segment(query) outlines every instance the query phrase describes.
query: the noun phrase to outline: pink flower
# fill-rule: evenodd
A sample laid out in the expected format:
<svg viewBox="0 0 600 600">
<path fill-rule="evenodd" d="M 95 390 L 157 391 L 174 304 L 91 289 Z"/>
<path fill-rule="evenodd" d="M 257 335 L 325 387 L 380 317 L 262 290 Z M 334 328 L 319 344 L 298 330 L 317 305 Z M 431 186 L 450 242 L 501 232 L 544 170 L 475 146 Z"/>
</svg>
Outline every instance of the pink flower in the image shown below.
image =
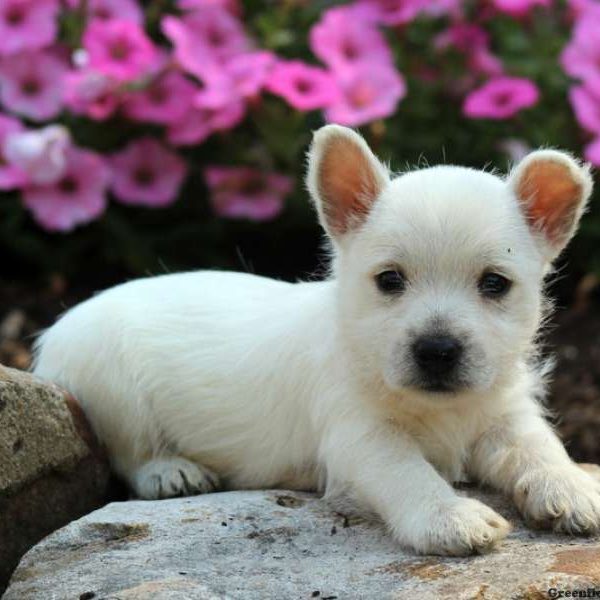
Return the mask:
<svg viewBox="0 0 600 600">
<path fill-rule="evenodd" d="M 272 93 L 281 96 L 293 107 L 303 112 L 325 107 L 333 103 L 338 95 L 337 86 L 333 78 L 328 72 L 321 68 L 308 65 L 298 60 L 292 61 L 279 61 L 275 66 L 266 85 L 266 89 Z"/>
<path fill-rule="evenodd" d="M 239 15 L 241 12 L 241 8 L 237 0 L 177 0 L 177 7 L 181 10 L 193 10 L 206 7 L 207 6 L 215 6 L 226 10 L 235 15 Z"/>
<path fill-rule="evenodd" d="M 4 60 L 0 64 L 0 99 L 3 105 L 9 110 L 27 117 L 35 121 L 44 121 L 55 117 L 60 113 L 63 103 L 63 88 L 62 79 L 67 70 L 66 64 L 54 54 L 47 51 L 40 51 L 31 53 L 22 53 Z"/>
<path fill-rule="evenodd" d="M 586 146 L 584 151 L 585 159 L 596 166 L 600 166 L 600 137 L 597 137 L 596 139 Z"/>
<path fill-rule="evenodd" d="M 472 72 L 494 77 L 503 75 L 504 69 L 502 62 L 499 58 L 492 54 L 490 50 L 486 47 L 480 47 L 466 53 L 467 57 L 468 68 Z"/>
<path fill-rule="evenodd" d="M 291 192 L 293 186 L 291 178 L 273 173 L 266 173 L 247 167 L 231 167 L 211 166 L 204 169 L 204 176 L 211 193 L 211 203 L 216 214 L 223 217 L 234 218 L 245 218 L 252 221 L 263 221 L 273 219 L 282 211 L 284 198 Z"/>
<path fill-rule="evenodd" d="M 164 34 L 174 45 L 174 57 L 184 69 L 201 78 L 212 65 L 246 52 L 250 49 L 249 41 L 239 20 L 223 9 L 216 6 L 207 6 L 186 14 L 179 18 L 168 16 L 164 17 L 161 23 Z"/>
<path fill-rule="evenodd" d="M 64 103 L 74 114 L 83 114 L 95 120 L 105 120 L 115 112 L 120 103 L 118 83 L 102 74 L 89 70 L 84 69 L 67 73 L 64 79 Z"/>
<path fill-rule="evenodd" d="M 567 5 L 574 18 L 578 19 L 584 16 L 585 13 L 589 13 L 593 12 L 600 15 L 600 3 L 596 0 L 567 0 Z"/>
<path fill-rule="evenodd" d="M 186 146 L 199 144 L 214 133 L 228 130 L 233 128 L 243 120 L 245 113 L 245 105 L 240 99 L 233 99 L 229 104 L 213 109 L 195 107 L 188 111 L 181 120 L 171 124 L 167 130 L 167 138 L 170 143 L 177 146 Z"/>
<path fill-rule="evenodd" d="M 365 62 L 375 65 L 392 64 L 392 55 L 386 40 L 373 23 L 353 6 L 349 5 L 327 10 L 317 24 L 312 27 L 309 36 L 310 46 L 314 54 L 334 70 L 353 68 L 356 64 Z"/>
<path fill-rule="evenodd" d="M 591 89 L 600 94 L 600 11 L 585 11 L 582 16 L 577 22 L 574 29 L 572 38 L 561 54 L 561 63 L 566 73 L 583 81 Z"/>
<path fill-rule="evenodd" d="M 489 37 L 486 31 L 478 25 L 467 23 L 456 23 L 451 25 L 434 39 L 434 44 L 437 50 L 445 50 L 449 48 L 454 48 L 466 56 L 469 70 L 475 73 L 491 76 L 497 76 L 503 74 L 503 67 L 501 61 L 491 53 L 489 45 Z"/>
<path fill-rule="evenodd" d="M 516 18 L 520 18 L 526 15 L 536 6 L 550 7 L 552 0 L 493 0 L 494 7 L 499 11 L 512 16 Z"/>
<path fill-rule="evenodd" d="M 518 163 L 529 154 L 532 150 L 531 146 L 524 140 L 519 138 L 507 138 L 500 141 L 496 146 L 507 155 L 512 164 L 516 164 Z"/>
<path fill-rule="evenodd" d="M 112 189 L 116 197 L 125 204 L 161 207 L 168 205 L 175 201 L 178 193 L 187 171 L 185 162 L 177 155 L 152 138 L 144 137 L 132 142 L 122 150 L 111 157 L 110 161 L 113 168 L 113 180 Z"/>
<path fill-rule="evenodd" d="M 267 51 L 258 51 L 254 52 L 247 52 L 233 58 L 225 62 L 225 69 L 227 76 L 236 92 L 240 96 L 247 99 L 256 96 L 260 91 L 264 85 L 271 70 L 276 61 L 275 55 Z"/>
<path fill-rule="evenodd" d="M 106 207 L 106 191 L 109 179 L 109 172 L 103 160 L 96 153 L 72 147 L 67 151 L 67 164 L 62 178 L 55 183 L 44 185 L 27 185 L 23 191 L 23 203 L 32 213 L 34 218 L 41 226 L 50 231 L 70 231 L 78 225 L 90 222 L 101 215 Z"/>
<path fill-rule="evenodd" d="M 41 129 L 14 133 L 7 137 L 4 146 L 4 152 L 6 159 L 9 163 L 18 167 L 27 174 L 29 182 L 35 184 L 46 184 L 53 183 L 62 177 L 65 171 L 67 162 L 67 153 L 71 146 L 71 138 L 68 130 L 60 125 L 50 125 Z"/>
<path fill-rule="evenodd" d="M 21 187 L 27 182 L 27 175 L 22 169 L 15 165 L 8 162 L 5 153 L 5 147 L 7 139 L 13 135 L 21 133 L 25 129 L 19 120 L 0 114 L 0 190 L 4 191 Z"/>
<path fill-rule="evenodd" d="M 473 91 L 467 96 L 463 105 L 463 112 L 467 117 L 474 118 L 505 119 L 516 115 L 520 110 L 534 106 L 538 102 L 539 94 L 537 86 L 528 79 L 511 77 L 499 77 L 489 81 L 479 88 Z"/>
<path fill-rule="evenodd" d="M 462 22 L 452 24 L 434 38 L 434 45 L 437 50 L 445 50 L 449 47 L 455 48 L 461 52 L 468 52 L 474 48 L 489 47 L 489 36 L 486 30 L 480 26 L 475 24 Z"/>
<path fill-rule="evenodd" d="M 401 26 L 411 22 L 421 14 L 425 14 L 434 17 L 439 17 L 445 15 L 451 15 L 455 17 L 460 17 L 462 13 L 462 0 L 359 0 L 355 6 L 366 9 L 371 11 L 370 15 L 366 11 L 361 17 L 369 19 L 369 16 L 378 23 L 390 26 Z"/>
<path fill-rule="evenodd" d="M 273 53 L 260 51 L 241 54 L 219 64 L 214 64 L 206 67 L 204 74 L 200 77 L 203 88 L 196 94 L 195 105 L 201 108 L 212 109 L 218 109 L 232 103 L 236 99 L 249 99 L 257 95 L 262 88 L 275 61 Z"/>
<path fill-rule="evenodd" d="M 159 53 L 151 41 L 140 27 L 129 21 L 112 19 L 107 21 L 95 20 L 88 25 L 83 36 L 83 47 L 88 52 L 90 68 L 118 81 L 132 81 L 146 74 L 155 64 L 159 57 Z"/>
<path fill-rule="evenodd" d="M 593 94 L 590 90 L 583 86 L 572 87 L 569 94 L 569 98 L 579 124 L 586 129 L 596 134 L 600 135 L 600 97 Z"/>
<path fill-rule="evenodd" d="M 138 25 L 143 25 L 144 21 L 144 15 L 143 11 L 136 0 L 88 0 L 88 12 L 91 17 L 103 20 L 108 20 L 117 19 L 130 21 Z"/>
<path fill-rule="evenodd" d="M 422 12 L 427 15 L 434 17 L 449 16 L 453 18 L 458 19 L 463 17 L 463 0 L 425 0 Z"/>
<path fill-rule="evenodd" d="M 415 19 L 419 13 L 425 9 L 428 4 L 428 0 L 359 0 L 358 5 L 370 8 L 374 11 L 374 16 L 377 21 L 383 24 L 392 26 L 403 25 Z"/>
<path fill-rule="evenodd" d="M 180 73 L 175 71 L 170 71 L 153 80 L 146 88 L 128 95 L 124 104 L 125 113 L 131 118 L 138 121 L 162 124 L 169 124 L 180 120 L 193 105 L 194 97 L 198 90 L 197 86 Z"/>
<path fill-rule="evenodd" d="M 325 116 L 327 121 L 350 126 L 356 126 L 389 116 L 394 113 L 398 102 L 406 95 L 406 87 L 402 76 L 392 67 L 380 65 L 366 65 L 358 69 L 347 71 L 338 81 L 341 92 L 339 99 L 325 110 Z"/>
<path fill-rule="evenodd" d="M 14 54 L 18 52 L 38 50 L 52 44 L 57 34 L 57 16 L 59 8 L 57 0 L 1 0 L 0 5 L 0 55 Z"/>
<path fill-rule="evenodd" d="M 229 104 L 234 97 L 239 99 L 239 95 L 231 78 L 223 71 L 223 66 L 220 65 L 213 69 L 207 69 L 205 76 L 201 78 L 201 86 L 195 96 L 194 105 L 200 108 L 212 109 L 218 109 Z"/>
<path fill-rule="evenodd" d="M 239 122 L 244 112 L 242 101 L 257 95 L 262 88 L 275 59 L 272 53 L 263 51 L 249 52 L 250 45 L 240 22 L 224 9 L 214 4 L 208 3 L 179 18 L 167 16 L 162 21 L 162 30 L 175 46 L 174 54 L 176 59 L 183 68 L 200 79 L 202 85 L 194 100 L 196 111 L 190 111 L 194 126 L 185 132 L 185 123 L 175 123 L 168 133 L 169 139 L 176 144 L 188 144 L 207 138 L 214 130 L 231 128 L 230 121 Z"/>
</svg>

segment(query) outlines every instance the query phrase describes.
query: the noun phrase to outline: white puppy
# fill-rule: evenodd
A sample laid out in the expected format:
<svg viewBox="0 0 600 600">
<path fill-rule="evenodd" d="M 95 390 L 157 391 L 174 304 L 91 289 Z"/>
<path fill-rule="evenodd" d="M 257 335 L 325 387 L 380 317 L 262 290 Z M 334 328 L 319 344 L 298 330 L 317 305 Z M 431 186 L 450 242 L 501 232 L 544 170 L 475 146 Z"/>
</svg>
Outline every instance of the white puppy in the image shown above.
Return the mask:
<svg viewBox="0 0 600 600">
<path fill-rule="evenodd" d="M 591 533 L 600 529 L 600 484 L 572 462 L 546 420 L 538 400 L 542 390 L 542 376 L 535 367 L 534 342 L 543 312 L 543 281 L 553 261 L 573 234 L 593 186 L 588 170 L 563 153 L 546 150 L 529 154 L 506 179 L 467 168 L 443 166 L 414 171 L 392 178 L 358 134 L 338 126 L 327 126 L 316 133 L 309 157 L 308 186 L 333 249 L 332 274 L 326 281 L 291 284 L 246 274 L 203 272 L 169 275 L 130 282 L 100 294 L 68 312 L 38 340 L 35 372 L 66 387 L 78 398 L 102 441 L 107 445 L 115 468 L 143 499 L 211 491 L 221 483 L 225 488 L 320 488 L 330 497 L 345 494 L 382 516 L 397 541 L 419 552 L 461 555 L 489 549 L 507 534 L 509 525 L 498 513 L 478 501 L 458 495 L 450 484 L 466 474 L 511 495 L 526 518 L 569 533 Z"/>
</svg>

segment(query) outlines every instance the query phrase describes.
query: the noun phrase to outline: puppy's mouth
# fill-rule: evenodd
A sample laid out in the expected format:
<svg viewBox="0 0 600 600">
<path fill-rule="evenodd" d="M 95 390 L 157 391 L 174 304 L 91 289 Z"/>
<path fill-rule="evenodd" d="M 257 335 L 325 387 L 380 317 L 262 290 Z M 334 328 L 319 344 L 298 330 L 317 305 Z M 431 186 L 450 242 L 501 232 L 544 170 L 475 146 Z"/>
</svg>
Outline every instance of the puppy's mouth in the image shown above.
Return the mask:
<svg viewBox="0 0 600 600">
<path fill-rule="evenodd" d="M 462 389 L 464 389 L 463 386 L 459 386 L 453 383 L 447 382 L 428 382 L 417 386 L 420 390 L 428 393 L 435 394 L 453 394 L 458 392 Z"/>
<path fill-rule="evenodd" d="M 410 387 L 422 392 L 429 394 L 442 395 L 453 395 L 465 390 L 469 387 L 466 382 L 456 379 L 445 379 L 431 378 L 429 379 L 420 379 L 411 383 Z"/>
</svg>

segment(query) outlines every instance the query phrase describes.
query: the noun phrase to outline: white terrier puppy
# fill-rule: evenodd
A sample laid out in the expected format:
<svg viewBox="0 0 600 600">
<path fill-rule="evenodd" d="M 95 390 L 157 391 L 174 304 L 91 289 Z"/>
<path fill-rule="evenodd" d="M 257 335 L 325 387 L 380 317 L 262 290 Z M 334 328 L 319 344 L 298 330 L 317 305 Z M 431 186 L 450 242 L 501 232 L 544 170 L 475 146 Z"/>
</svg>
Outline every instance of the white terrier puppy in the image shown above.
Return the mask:
<svg viewBox="0 0 600 600">
<path fill-rule="evenodd" d="M 309 155 L 308 187 L 333 248 L 332 274 L 326 281 L 291 284 L 246 274 L 203 272 L 167 275 L 130 282 L 105 292 L 69 311 L 39 339 L 34 372 L 65 387 L 79 399 L 95 430 L 108 449 L 115 469 L 140 497 L 150 499 L 212 491 L 221 484 L 228 489 L 282 487 L 323 490 L 330 498 L 342 493 L 381 516 L 398 542 L 421 553 L 461 555 L 486 551 L 507 534 L 510 524 L 486 504 L 457 494 L 451 484 L 466 475 L 511 495 L 526 519 L 568 533 L 594 533 L 600 528 L 600 483 L 573 463 L 545 418 L 541 404 L 542 376 L 534 364 L 534 342 L 543 313 L 543 281 L 554 259 L 572 236 L 593 187 L 589 171 L 562 152 L 543 150 L 529 154 L 506 179 L 467 168 L 441 165 L 392 177 L 357 133 L 332 124 L 317 131 Z"/>
</svg>

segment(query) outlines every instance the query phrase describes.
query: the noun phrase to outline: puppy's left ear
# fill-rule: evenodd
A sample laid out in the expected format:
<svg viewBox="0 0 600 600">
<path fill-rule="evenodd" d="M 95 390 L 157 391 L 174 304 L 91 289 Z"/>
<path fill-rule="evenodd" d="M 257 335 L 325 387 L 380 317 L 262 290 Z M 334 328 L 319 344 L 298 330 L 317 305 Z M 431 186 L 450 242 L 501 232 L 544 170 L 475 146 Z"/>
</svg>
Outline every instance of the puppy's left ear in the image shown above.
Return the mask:
<svg viewBox="0 0 600 600">
<path fill-rule="evenodd" d="M 588 165 L 582 165 L 565 153 L 552 150 L 539 150 L 531 153 L 520 162 L 509 176 L 508 181 L 518 200 L 532 232 L 541 243 L 542 249 L 548 260 L 552 260 L 558 256 L 574 234 L 592 190 L 593 182 Z"/>
</svg>

